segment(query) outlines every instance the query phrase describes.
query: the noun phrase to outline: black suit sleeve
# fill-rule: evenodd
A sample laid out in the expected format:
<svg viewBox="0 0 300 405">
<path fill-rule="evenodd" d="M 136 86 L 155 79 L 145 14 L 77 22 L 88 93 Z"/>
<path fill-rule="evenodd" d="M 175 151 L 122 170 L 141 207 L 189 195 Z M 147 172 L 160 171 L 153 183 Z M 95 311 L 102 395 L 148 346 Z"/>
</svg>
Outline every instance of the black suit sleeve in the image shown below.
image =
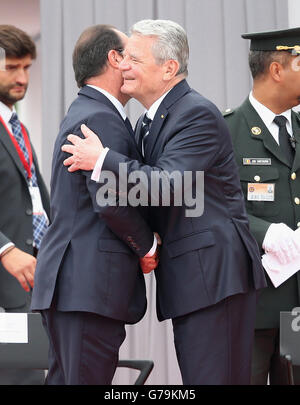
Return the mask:
<svg viewBox="0 0 300 405">
<path fill-rule="evenodd" d="M 11 242 L 11 240 L 9 240 L 0 230 L 0 248 L 1 248 L 7 244 Z"/>
</svg>

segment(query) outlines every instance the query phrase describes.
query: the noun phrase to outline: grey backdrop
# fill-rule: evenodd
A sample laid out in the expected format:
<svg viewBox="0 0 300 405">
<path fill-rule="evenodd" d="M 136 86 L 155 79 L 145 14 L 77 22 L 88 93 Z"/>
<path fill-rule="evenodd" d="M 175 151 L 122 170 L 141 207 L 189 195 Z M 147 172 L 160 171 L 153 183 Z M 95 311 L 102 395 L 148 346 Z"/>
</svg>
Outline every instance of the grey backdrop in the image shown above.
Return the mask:
<svg viewBox="0 0 300 405">
<path fill-rule="evenodd" d="M 53 145 L 58 131 L 60 122 L 78 90 L 75 84 L 71 60 L 74 45 L 81 32 L 90 25 L 102 23 L 109 23 L 126 32 L 134 22 L 146 18 L 175 20 L 187 30 L 190 46 L 189 84 L 201 93 L 216 103 L 220 110 L 239 105 L 247 95 L 251 86 L 247 58 L 249 43 L 240 37 L 241 33 L 258 31 L 288 27 L 288 7 L 287 0 L 50 0 L 41 0 L 42 94 L 42 166 L 44 177 L 49 185 Z M 121 358 L 152 358 L 155 362 L 155 368 L 148 381 L 149 384 L 181 384 L 173 346 L 171 322 L 158 323 L 155 311 L 155 280 L 153 275 L 147 275 L 149 306 L 147 314 L 139 324 L 128 328 L 127 338 L 121 349 Z M 131 100 L 126 110 L 133 125 L 143 109 L 137 102 Z M 116 374 L 115 383 L 127 384 L 132 382 L 132 374 L 125 370 Z"/>
</svg>

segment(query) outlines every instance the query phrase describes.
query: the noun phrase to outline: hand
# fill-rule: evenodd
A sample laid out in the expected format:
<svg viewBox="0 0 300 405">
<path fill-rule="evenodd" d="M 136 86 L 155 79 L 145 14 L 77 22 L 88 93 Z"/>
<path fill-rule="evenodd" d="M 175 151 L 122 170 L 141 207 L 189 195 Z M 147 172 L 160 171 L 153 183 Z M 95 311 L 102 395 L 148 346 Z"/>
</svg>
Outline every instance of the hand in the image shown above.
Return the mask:
<svg viewBox="0 0 300 405">
<path fill-rule="evenodd" d="M 160 235 L 159 237 L 158 233 L 154 232 L 155 235 L 157 240 L 157 247 L 155 252 L 153 256 L 148 257 L 144 257 L 140 259 L 140 265 L 144 274 L 147 274 L 154 270 L 157 266 L 159 261 L 159 250 L 162 243 L 161 240 Z"/>
<path fill-rule="evenodd" d="M 15 247 L 12 249 L 1 258 L 1 262 L 5 269 L 18 280 L 24 290 L 28 292 L 30 291 L 30 287 L 33 288 L 34 284 L 34 276 L 36 265 L 36 258 L 33 256 Z"/>
<path fill-rule="evenodd" d="M 157 267 L 158 263 L 158 255 L 156 251 L 154 255 L 150 257 L 146 257 L 140 258 L 140 265 L 142 270 L 144 274 L 147 274 L 154 270 Z"/>
<path fill-rule="evenodd" d="M 81 125 L 81 130 L 86 139 L 82 139 L 81 137 L 71 134 L 66 138 L 73 144 L 71 145 L 66 144 L 62 146 L 61 150 L 65 152 L 70 153 L 72 156 L 64 160 L 63 164 L 66 166 L 70 166 L 68 169 L 69 172 L 73 172 L 77 170 L 93 170 L 100 155 L 104 148 L 98 136 L 84 124 Z"/>
<path fill-rule="evenodd" d="M 300 255 L 300 245 L 297 240 L 295 236 L 295 232 L 293 230 L 283 223 L 277 224 L 271 224 L 265 236 L 262 247 L 266 252 L 270 252 L 277 257 L 281 264 L 285 264 L 294 259 Z"/>
</svg>

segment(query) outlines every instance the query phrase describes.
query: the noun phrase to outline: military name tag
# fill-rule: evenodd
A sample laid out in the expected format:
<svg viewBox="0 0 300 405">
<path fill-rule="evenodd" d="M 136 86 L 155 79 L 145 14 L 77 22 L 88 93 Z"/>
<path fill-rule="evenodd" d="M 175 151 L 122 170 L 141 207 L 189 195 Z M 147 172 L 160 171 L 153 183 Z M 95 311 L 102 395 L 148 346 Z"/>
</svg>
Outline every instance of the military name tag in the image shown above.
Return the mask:
<svg viewBox="0 0 300 405">
<path fill-rule="evenodd" d="M 271 159 L 269 158 L 243 158 L 243 165 L 262 165 L 260 166 L 267 165 L 271 165 Z"/>
<path fill-rule="evenodd" d="M 262 183 L 248 183 L 248 189 L 247 200 L 250 201 L 274 201 L 274 197 L 275 193 L 274 194 L 275 188 L 275 184 L 271 184 L 267 183 L 268 184 Z"/>
</svg>

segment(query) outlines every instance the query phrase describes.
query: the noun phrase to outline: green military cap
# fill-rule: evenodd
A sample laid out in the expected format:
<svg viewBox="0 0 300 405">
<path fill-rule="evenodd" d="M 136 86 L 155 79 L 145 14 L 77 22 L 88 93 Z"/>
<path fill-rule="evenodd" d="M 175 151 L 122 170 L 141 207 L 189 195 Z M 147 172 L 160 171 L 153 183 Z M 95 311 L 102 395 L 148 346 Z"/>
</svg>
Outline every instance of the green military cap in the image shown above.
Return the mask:
<svg viewBox="0 0 300 405">
<path fill-rule="evenodd" d="M 257 51 L 288 51 L 295 55 L 300 54 L 300 28 L 293 28 L 289 29 L 272 31 L 268 31 L 255 33 L 250 33 L 242 34 L 242 38 L 251 40 L 250 46 L 250 50 Z"/>
</svg>

